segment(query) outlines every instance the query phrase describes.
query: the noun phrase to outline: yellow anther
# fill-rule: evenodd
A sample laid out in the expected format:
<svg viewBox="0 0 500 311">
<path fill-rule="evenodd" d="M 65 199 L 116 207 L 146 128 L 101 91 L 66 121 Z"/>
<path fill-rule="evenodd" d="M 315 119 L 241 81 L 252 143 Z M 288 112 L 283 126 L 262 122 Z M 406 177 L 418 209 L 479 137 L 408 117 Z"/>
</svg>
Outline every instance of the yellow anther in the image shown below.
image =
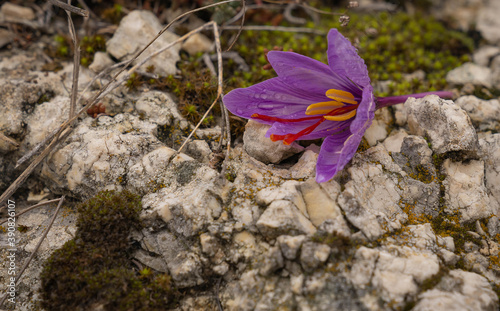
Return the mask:
<svg viewBox="0 0 500 311">
<path fill-rule="evenodd" d="M 354 110 L 347 113 L 341 115 L 331 116 L 325 116 L 323 117 L 327 120 L 334 121 L 344 121 L 349 119 L 355 116 L 356 114 L 356 110 Z"/>
<path fill-rule="evenodd" d="M 345 105 L 343 103 L 333 100 L 335 101 L 321 102 L 309 105 L 306 110 L 305 114 L 307 115 L 311 115 L 326 114 L 332 110 L 341 107 Z"/>
<path fill-rule="evenodd" d="M 353 99 L 355 98 L 353 94 L 349 92 L 335 89 L 330 89 L 326 92 L 326 96 L 337 101 L 349 104 L 357 104 L 357 102 Z"/>
</svg>

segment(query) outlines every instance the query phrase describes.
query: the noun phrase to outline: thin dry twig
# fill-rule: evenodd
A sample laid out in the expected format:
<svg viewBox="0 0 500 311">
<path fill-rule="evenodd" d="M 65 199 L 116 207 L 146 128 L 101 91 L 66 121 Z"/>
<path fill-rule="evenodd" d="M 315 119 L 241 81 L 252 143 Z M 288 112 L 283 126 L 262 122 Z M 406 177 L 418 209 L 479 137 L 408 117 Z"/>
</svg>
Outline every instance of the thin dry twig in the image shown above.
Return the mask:
<svg viewBox="0 0 500 311">
<path fill-rule="evenodd" d="M 35 159 L 25 170 L 8 188 L 0 197 L 0 204 L 5 202 L 18 188 L 22 184 L 23 184 L 28 177 L 34 170 L 52 150 L 56 145 L 59 141 L 60 136 L 62 141 L 71 131 L 69 130 L 63 133 L 58 133 L 56 136 L 41 154 L 35 158 Z"/>
<path fill-rule="evenodd" d="M 50 3 L 72 13 L 85 17 L 89 17 L 89 13 L 85 10 L 62 2 L 57 0 L 49 0 Z"/>
<path fill-rule="evenodd" d="M 16 277 L 16 281 L 15 284 L 18 285 L 23 274 L 26 269 L 34 257 L 39 248 L 46 237 L 52 226 L 59 212 L 60 208 L 61 208 L 65 198 L 65 196 L 63 196 L 59 199 L 59 203 L 49 224 L 34 250 L 30 256 L 21 269 L 19 273 Z M 0 302 L 0 308 L 8 297 L 8 293 L 6 293 Z"/>
<path fill-rule="evenodd" d="M 287 32 L 308 33 L 318 35 L 325 35 L 325 32 L 323 31 L 311 28 L 299 27 L 272 26 L 267 26 L 253 25 L 251 26 L 245 26 L 241 28 L 243 29 L 242 30 L 265 31 L 276 31 Z M 226 25 L 228 26 L 221 26 L 221 29 L 226 30 L 238 30 L 242 27 L 231 25 Z"/>
<path fill-rule="evenodd" d="M 68 11 L 66 11 L 68 18 L 68 25 L 69 31 L 74 47 L 73 71 L 72 90 L 70 100 L 70 105 L 69 118 L 72 118 L 75 114 L 78 92 L 78 84 L 80 64 L 80 54 L 79 43 L 73 21 L 71 17 L 71 13 Z M 70 4 L 71 0 L 68 0 L 68 4 Z"/>
<path fill-rule="evenodd" d="M 245 14 L 242 14 L 240 28 L 234 39 L 227 49 L 226 52 L 230 51 L 236 42 L 240 35 L 242 31 L 242 27 L 244 26 L 245 20 Z M 240 11 L 246 12 L 246 0 L 241 0 L 242 4 L 242 10 Z"/>
<path fill-rule="evenodd" d="M 71 118 L 59 126 L 59 129 L 54 138 L 48 146 L 9 187 L 0 197 L 0 204 L 5 202 L 18 188 L 22 184 L 38 165 L 52 150 L 57 144 L 62 133 L 85 111 L 94 106 L 99 98 L 103 95 L 116 79 L 126 68 L 130 64 L 136 59 L 160 36 L 174 23 L 185 16 L 209 8 L 233 2 L 238 2 L 242 0 L 227 0 L 212 4 L 184 13 L 177 17 L 161 30 L 153 40 L 141 50 L 131 59 L 125 63 L 125 65 L 113 78 L 113 79 L 103 86 L 99 92 L 86 101 L 86 105 L 82 108 Z M 68 6 L 63 3 L 56 0 L 48 0 L 52 3 L 58 6 L 63 7 Z M 71 126 L 68 131 L 64 135 L 68 135 L 72 130 Z"/>
<path fill-rule="evenodd" d="M 204 119 L 206 118 L 208 114 L 213 108 L 219 99 L 222 95 L 222 55 L 220 42 L 218 28 L 217 24 L 213 21 L 212 21 L 200 27 L 212 26 L 213 28 L 215 40 L 216 49 L 218 57 L 218 72 L 219 70 L 218 79 L 218 85 L 217 96 L 198 123 L 188 136 L 180 147 L 175 154 L 176 155 L 181 152 L 184 147 L 199 127 Z M 224 113 L 228 113 L 227 110 L 224 112 L 225 106 L 222 107 L 223 115 L 223 119 L 225 123 L 226 118 L 224 118 Z M 222 132 L 221 137 L 221 142 L 224 136 L 224 132 Z M 222 126 L 222 131 L 224 131 L 224 126 Z"/>
<path fill-rule="evenodd" d="M 28 208 L 27 208 L 20 212 L 16 214 L 16 217 L 18 217 L 36 208 L 40 207 L 44 205 L 50 204 L 56 202 L 57 202 L 62 199 L 58 198 L 60 199 L 55 199 L 47 201 L 42 202 L 34 205 Z M 8 219 L 1 222 L 0 221 L 0 225 L 1 225 L 8 221 Z"/>
</svg>

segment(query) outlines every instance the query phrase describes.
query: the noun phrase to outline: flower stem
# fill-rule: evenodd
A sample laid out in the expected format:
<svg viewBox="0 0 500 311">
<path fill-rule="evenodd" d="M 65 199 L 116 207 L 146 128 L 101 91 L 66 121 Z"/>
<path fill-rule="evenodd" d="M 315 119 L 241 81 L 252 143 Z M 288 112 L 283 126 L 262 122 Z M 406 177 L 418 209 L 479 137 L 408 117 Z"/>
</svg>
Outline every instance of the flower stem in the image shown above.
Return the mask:
<svg viewBox="0 0 500 311">
<path fill-rule="evenodd" d="M 422 98 L 428 95 L 436 95 L 443 98 L 451 98 L 453 97 L 453 93 L 448 91 L 436 91 L 434 92 L 427 92 L 414 94 L 397 96 L 385 97 L 378 97 L 377 100 L 377 109 L 397 104 L 404 103 L 407 99 L 411 97 L 418 98 Z"/>
</svg>

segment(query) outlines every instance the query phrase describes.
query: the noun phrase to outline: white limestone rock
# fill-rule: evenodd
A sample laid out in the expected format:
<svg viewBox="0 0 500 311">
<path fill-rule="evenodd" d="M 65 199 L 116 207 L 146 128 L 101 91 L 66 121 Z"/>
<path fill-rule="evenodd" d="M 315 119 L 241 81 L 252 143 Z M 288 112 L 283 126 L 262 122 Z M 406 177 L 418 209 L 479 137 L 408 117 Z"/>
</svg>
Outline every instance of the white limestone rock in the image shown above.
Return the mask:
<svg viewBox="0 0 500 311">
<path fill-rule="evenodd" d="M 374 119 L 371 124 L 369 128 L 365 131 L 364 137 L 367 141 L 370 146 L 374 146 L 379 142 L 384 140 L 387 136 L 387 129 L 386 131 L 387 124 L 382 120 L 378 119 Z"/>
<path fill-rule="evenodd" d="M 500 20 L 497 18 L 500 14 L 500 3 L 497 1 L 486 1 L 484 6 L 479 10 L 477 18 L 477 23 L 476 28 L 480 31 L 482 36 L 489 42 L 493 44 L 497 44 L 500 43 L 500 33 L 497 31 L 500 27 Z"/>
<path fill-rule="evenodd" d="M 312 272 L 327 260 L 330 254 L 331 249 L 328 245 L 307 241 L 302 244 L 300 258 L 300 262 L 302 267 L 305 271 Z"/>
<path fill-rule="evenodd" d="M 57 96 L 49 101 L 36 106 L 34 112 L 26 118 L 27 128 L 27 134 L 21 146 L 21 150 L 25 152 L 29 151 L 41 142 L 54 130 L 67 120 L 69 116 L 69 111 L 70 99 L 67 97 Z"/>
<path fill-rule="evenodd" d="M 245 151 L 254 158 L 264 163 L 278 163 L 291 156 L 299 152 L 303 151 L 304 148 L 294 143 L 290 145 L 286 145 L 281 141 L 274 142 L 266 136 L 265 138 L 266 133 L 271 126 L 264 124 L 252 120 L 248 120 L 243 137 Z"/>
<path fill-rule="evenodd" d="M 202 276 L 202 266 L 200 260 L 196 254 L 191 252 L 181 252 L 171 261 L 167 262 L 168 267 L 173 280 L 178 288 L 185 288 L 203 284 L 205 281 Z"/>
<path fill-rule="evenodd" d="M 476 150 L 478 140 L 476 132 L 467 113 L 452 101 L 448 100 L 444 100 L 434 95 L 429 95 L 421 99 L 409 98 L 405 103 L 405 107 L 408 113 L 408 123 L 411 134 L 427 137 L 432 145 L 432 150 L 436 153 L 440 154 L 450 151 L 467 151 L 471 152 Z"/>
<path fill-rule="evenodd" d="M 497 202 L 490 200 L 484 182 L 484 162 L 473 160 L 467 163 L 453 162 L 447 158 L 442 165 L 443 173 L 446 177 L 442 184 L 445 188 L 445 197 L 447 209 L 450 212 L 458 211 L 461 215 L 461 222 L 469 222 L 473 220 L 490 217 L 492 215 L 498 215 L 499 209 Z"/>
<path fill-rule="evenodd" d="M 111 66 L 114 64 L 113 60 L 111 59 L 107 53 L 98 51 L 94 54 L 94 58 L 93 63 L 89 65 L 89 69 L 93 71 L 94 73 L 98 73 Z"/>
<path fill-rule="evenodd" d="M 289 260 L 294 260 L 297 256 L 299 250 L 306 237 L 307 236 L 301 235 L 294 236 L 282 235 L 277 238 L 281 251 L 284 257 Z"/>
<path fill-rule="evenodd" d="M 89 118 L 84 119 L 69 136 L 64 145 L 49 156 L 42 166 L 41 176 L 51 182 L 47 185 L 55 191 L 71 191 L 72 195 L 84 198 L 91 197 L 99 191 L 104 189 L 113 190 L 121 190 L 126 183 L 126 177 L 131 166 L 140 160 L 144 155 L 158 147 L 160 143 L 152 134 L 156 125 L 140 120 L 136 117 L 121 113 L 113 118 L 107 117 L 101 117 L 96 120 Z"/>
<path fill-rule="evenodd" d="M 198 33 L 196 33 L 188 38 L 182 45 L 182 49 L 189 53 L 189 54 L 194 56 L 198 53 L 204 53 L 212 51 L 214 46 L 213 42 L 207 37 L 205 35 Z"/>
<path fill-rule="evenodd" d="M 163 28 L 158 19 L 152 12 L 136 10 L 131 12 L 122 19 L 112 38 L 106 42 L 106 49 L 109 54 L 120 60 L 126 60 L 131 58 L 151 41 Z M 180 59 L 179 54 L 180 44 L 176 44 L 169 49 L 151 59 L 141 67 L 144 71 L 149 66 L 153 65 L 155 68 L 155 73 L 163 75 L 176 74 L 176 62 Z M 134 63 L 138 63 L 151 54 L 167 46 L 179 38 L 178 36 L 166 30 Z"/>
<path fill-rule="evenodd" d="M 0 11 L 6 19 L 16 19 L 29 21 L 35 19 L 35 14 L 31 8 L 22 6 L 8 2 L 6 2 L 1 6 Z"/>
<path fill-rule="evenodd" d="M 318 152 L 308 149 L 306 149 L 295 165 L 290 168 L 291 177 L 294 179 L 306 179 L 315 177 L 316 173 L 316 165 L 318 157 Z"/>
<path fill-rule="evenodd" d="M 406 222 L 408 216 L 400 209 L 399 202 L 401 197 L 397 190 L 398 178 L 385 173 L 385 170 L 390 169 L 400 172 L 401 170 L 392 160 L 383 146 L 378 147 L 373 147 L 364 153 L 368 153 L 365 158 L 355 156 L 352 167 L 347 170 L 351 180 L 345 184 L 345 190 L 338 196 L 338 202 L 349 222 L 362 231 L 365 236 L 370 240 L 375 239 L 386 232 L 392 231 L 401 228 L 402 224 Z M 382 163 L 376 164 L 371 161 L 370 156 L 380 159 Z"/>
<path fill-rule="evenodd" d="M 350 231 L 339 207 L 336 201 L 337 197 L 340 193 L 340 185 L 332 180 L 325 184 L 319 184 L 313 179 L 309 179 L 308 181 L 301 183 L 299 187 L 303 197 L 309 218 L 314 226 L 318 227 L 326 221 L 330 220 L 331 221 L 330 225 L 334 227 L 336 232 L 345 236 L 348 236 Z M 326 187 L 328 190 L 324 190 Z"/>
<path fill-rule="evenodd" d="M 446 76 L 446 79 L 448 83 L 456 85 L 463 85 L 469 83 L 474 85 L 483 86 L 489 88 L 492 86 L 491 80 L 492 78 L 492 73 L 490 68 L 482 66 L 469 62 L 448 72 Z"/>
<path fill-rule="evenodd" d="M 498 99 L 484 100 L 478 98 L 474 96 L 470 95 L 471 96 L 462 96 L 456 100 L 456 104 L 466 111 L 470 117 L 473 124 L 479 131 L 491 130 L 498 131 L 500 130 L 500 103 Z"/>
<path fill-rule="evenodd" d="M 373 288 L 375 293 L 365 295 L 362 300 L 371 301 L 370 296 L 374 294 L 382 299 L 382 301 L 390 301 L 395 306 L 402 306 L 408 297 L 415 297 L 419 292 L 419 284 L 439 272 L 439 260 L 437 256 L 429 252 L 423 253 L 408 247 L 390 246 L 389 248 L 375 249 L 371 249 L 362 246 L 356 252 L 351 271 L 349 273 L 349 277 L 356 286 L 360 288 Z"/>
<path fill-rule="evenodd" d="M 285 200 L 276 200 L 271 203 L 260 217 L 256 224 L 259 230 L 263 236 L 269 239 L 274 239 L 283 234 L 290 235 L 299 235 L 303 234 L 307 235 L 311 235 L 315 233 L 316 229 L 312 223 L 306 218 L 292 202 Z"/>
<path fill-rule="evenodd" d="M 137 101 L 135 105 L 136 111 L 144 118 L 151 122 L 154 122 L 161 125 L 170 125 L 172 119 L 179 121 L 184 119 L 180 114 L 177 108 L 177 104 L 172 100 L 171 96 L 165 93 L 157 91 L 151 91 L 142 95 Z"/>
<path fill-rule="evenodd" d="M 492 289 L 487 279 L 477 274 L 460 270 L 452 270 L 449 274 L 442 278 L 438 285 L 433 289 L 426 291 L 419 295 L 419 301 L 412 310 L 419 311 L 444 310 L 470 310 L 497 310 L 499 306 L 498 297 Z"/>
<path fill-rule="evenodd" d="M 494 134 L 486 137 L 480 140 L 481 152 L 481 156 L 484 161 L 484 183 L 487 190 L 490 195 L 491 193 L 491 199 L 493 199 L 500 203 L 500 134 Z"/>
<path fill-rule="evenodd" d="M 493 88 L 499 90 L 500 90 L 500 54 L 493 59 L 491 63 L 492 75 L 492 80 Z"/>
<path fill-rule="evenodd" d="M 403 129 L 398 129 L 400 130 L 395 130 L 390 133 L 390 134 L 383 142 L 384 147 L 390 152 L 400 152 L 401 150 L 401 146 L 403 142 L 404 138 L 408 136 L 408 133 Z"/>
<path fill-rule="evenodd" d="M 489 45 L 485 45 L 476 50 L 473 54 L 473 59 L 474 63 L 479 64 L 477 65 L 488 67 L 490 64 L 493 57 L 499 54 L 500 54 L 500 47 Z"/>
</svg>

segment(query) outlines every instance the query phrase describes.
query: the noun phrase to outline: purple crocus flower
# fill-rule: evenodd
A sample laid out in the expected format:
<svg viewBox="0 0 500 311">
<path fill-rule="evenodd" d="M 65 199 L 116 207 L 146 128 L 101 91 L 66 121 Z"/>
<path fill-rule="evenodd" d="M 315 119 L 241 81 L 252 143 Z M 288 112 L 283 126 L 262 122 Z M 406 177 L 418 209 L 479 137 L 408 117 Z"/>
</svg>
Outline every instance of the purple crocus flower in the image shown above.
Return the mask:
<svg viewBox="0 0 500 311">
<path fill-rule="evenodd" d="M 296 140 L 312 140 L 324 137 L 318 159 L 316 170 L 316 182 L 325 182 L 329 180 L 349 162 L 355 153 L 365 132 L 371 124 L 376 109 L 404 102 L 409 97 L 419 98 L 431 94 L 451 98 L 452 92 L 432 92 L 392 97 L 383 97 L 375 98 L 368 74 L 366 65 L 350 42 L 335 29 L 331 29 L 328 35 L 328 65 L 302 55 L 291 52 L 269 51 L 268 59 L 278 76 L 247 88 L 232 90 L 223 99 L 224 104 L 235 115 L 271 125 L 266 135 L 273 141 L 281 140 L 286 144 L 291 144 Z"/>
</svg>

